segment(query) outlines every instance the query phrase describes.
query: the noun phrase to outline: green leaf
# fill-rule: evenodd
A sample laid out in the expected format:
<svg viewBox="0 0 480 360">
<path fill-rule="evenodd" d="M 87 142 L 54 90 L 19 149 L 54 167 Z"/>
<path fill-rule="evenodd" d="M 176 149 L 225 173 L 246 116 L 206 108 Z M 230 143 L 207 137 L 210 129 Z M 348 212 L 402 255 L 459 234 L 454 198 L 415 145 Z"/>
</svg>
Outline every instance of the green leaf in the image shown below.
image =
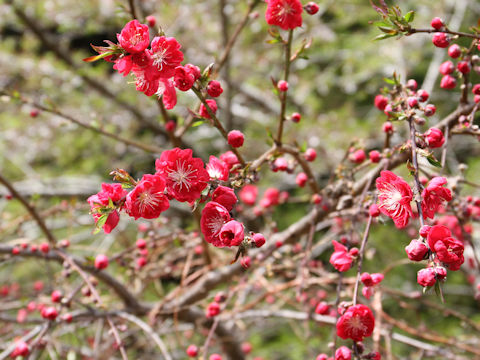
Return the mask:
<svg viewBox="0 0 480 360">
<path fill-rule="evenodd" d="M 387 27 L 388 27 L 392 25 L 390 22 L 384 21 L 377 21 L 379 22 L 375 22 L 372 24 L 378 27 L 382 27 L 380 26 Z"/>
<path fill-rule="evenodd" d="M 101 215 L 98 219 L 96 223 L 96 226 L 94 231 L 93 234 L 96 234 L 101 231 L 102 228 L 105 224 L 108 218 L 109 214 L 110 213 L 106 213 L 106 214 Z"/>
<path fill-rule="evenodd" d="M 393 79 L 387 78 L 382 79 L 388 84 L 393 85 L 395 85 L 395 81 Z"/>
<path fill-rule="evenodd" d="M 374 41 L 378 41 L 393 37 L 397 35 L 397 33 L 393 34 L 381 34 L 377 36 L 372 40 Z"/>
<path fill-rule="evenodd" d="M 193 129 L 193 127 L 197 127 L 201 125 L 206 121 L 202 120 L 197 120 L 199 121 L 195 121 L 191 126 Z"/>
<path fill-rule="evenodd" d="M 442 168 L 442 166 L 440 162 L 432 155 L 426 157 L 427 161 L 433 166 L 440 168 Z"/>
<path fill-rule="evenodd" d="M 414 20 L 415 12 L 413 11 L 409 11 L 404 17 L 404 18 L 407 22 L 408 23 L 412 22 Z"/>
<path fill-rule="evenodd" d="M 399 32 L 395 29 L 390 27 L 379 27 L 379 31 L 380 30 L 385 33 L 388 34 L 396 35 Z"/>
<path fill-rule="evenodd" d="M 304 141 L 301 146 L 299 150 L 300 150 L 300 152 L 304 153 L 306 151 L 307 147 L 308 146 L 307 141 Z"/>
</svg>

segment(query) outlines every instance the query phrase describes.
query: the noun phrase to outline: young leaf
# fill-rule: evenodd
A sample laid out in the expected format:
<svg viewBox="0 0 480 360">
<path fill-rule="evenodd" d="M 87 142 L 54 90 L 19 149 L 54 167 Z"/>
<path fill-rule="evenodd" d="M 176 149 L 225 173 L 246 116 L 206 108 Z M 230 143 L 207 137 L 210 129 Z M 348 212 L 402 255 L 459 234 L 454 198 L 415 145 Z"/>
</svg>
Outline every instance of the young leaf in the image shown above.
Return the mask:
<svg viewBox="0 0 480 360">
<path fill-rule="evenodd" d="M 404 18 L 407 22 L 408 23 L 412 22 L 414 20 L 415 12 L 413 11 L 409 11 L 404 17 Z"/>
</svg>

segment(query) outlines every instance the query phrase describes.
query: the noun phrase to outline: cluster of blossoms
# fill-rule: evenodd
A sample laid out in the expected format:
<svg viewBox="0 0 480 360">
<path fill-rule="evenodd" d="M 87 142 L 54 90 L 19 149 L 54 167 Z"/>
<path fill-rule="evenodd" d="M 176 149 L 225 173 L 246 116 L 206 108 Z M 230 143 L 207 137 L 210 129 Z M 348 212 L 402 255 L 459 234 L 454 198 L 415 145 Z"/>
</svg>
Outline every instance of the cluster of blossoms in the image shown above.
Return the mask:
<svg viewBox="0 0 480 360">
<path fill-rule="evenodd" d="M 413 215 L 411 204 L 413 197 L 413 192 L 409 184 L 399 176 L 390 171 L 382 171 L 381 176 L 376 179 L 376 183 L 378 195 L 379 210 L 384 214 L 393 220 L 397 228 L 402 228 L 406 226 Z M 451 191 L 447 188 L 443 187 L 448 181 L 443 177 L 434 177 L 422 191 L 422 201 L 421 205 L 422 211 L 425 217 L 433 219 L 435 214 L 441 207 L 444 203 L 452 200 Z"/>
<path fill-rule="evenodd" d="M 235 155 L 229 151 L 223 154 L 218 158 L 210 156 L 209 163 L 205 166 L 202 160 L 192 156 L 192 150 L 175 148 L 163 152 L 155 162 L 156 174 L 144 174 L 141 180 L 136 181 L 123 170 L 114 171 L 115 177 L 120 183 L 108 184 L 104 183 L 100 192 L 91 196 L 87 200 L 91 207 L 91 211 L 98 228 L 102 227 L 105 233 L 111 232 L 118 224 L 120 217 L 119 212 L 124 211 L 136 220 L 140 218 L 149 219 L 154 219 L 159 217 L 161 213 L 168 209 L 172 199 L 182 202 L 186 202 L 193 206 L 198 201 L 210 200 L 203 209 L 200 223 L 202 232 L 206 241 L 217 247 L 225 247 L 238 246 L 244 241 L 245 237 L 243 224 L 233 219 L 231 213 L 238 200 L 233 189 L 219 184 L 227 181 L 233 166 L 239 163 Z M 266 242 L 262 234 L 252 234 L 248 239 L 258 248 Z M 99 270 L 108 266 L 108 258 L 105 266 L 105 259 L 97 259 L 95 265 Z M 255 185 L 245 186 L 241 193 L 245 195 L 252 187 L 256 190 Z M 145 243 L 136 244 L 140 249 L 145 248 Z"/>
<path fill-rule="evenodd" d="M 101 58 L 114 63 L 113 68 L 126 77 L 131 73 L 135 76 L 136 89 L 148 96 L 156 95 L 161 98 L 166 109 L 173 109 L 177 102 L 176 90 L 187 91 L 191 89 L 197 80 L 201 79 L 201 73 L 198 67 L 191 64 L 181 65 L 184 56 L 181 50 L 181 46 L 174 37 L 156 36 L 151 41 L 148 26 L 135 20 L 128 22 L 117 36 L 118 44 L 107 41 L 109 47 L 94 46 L 94 49 L 101 54 L 83 60 L 88 61 L 95 61 Z M 207 92 L 211 97 L 217 97 L 224 91 L 218 81 L 213 80 L 208 83 Z M 217 109 L 216 101 L 210 98 L 207 102 L 211 110 L 215 113 Z M 205 118 L 211 118 L 206 108 L 203 104 L 199 115 Z"/>
<path fill-rule="evenodd" d="M 440 225 L 429 226 L 425 225 L 420 230 L 420 239 L 415 239 L 405 248 L 409 259 L 413 261 L 421 261 L 428 258 L 432 260 L 429 267 L 419 271 L 417 280 L 421 286 L 431 286 L 435 284 L 435 279 L 444 279 L 446 275 L 446 268 L 456 272 L 464 261 L 463 253 L 464 249 L 463 243 L 451 236 L 451 231 L 446 226 Z M 410 204 L 413 198 L 413 193 L 409 185 L 400 177 L 389 171 L 382 171 L 381 176 L 376 180 L 378 194 L 379 208 L 382 213 L 390 217 L 398 228 L 403 228 L 408 224 L 409 218 L 414 215 Z M 421 207 L 423 215 L 427 218 L 434 219 L 435 214 L 442 209 L 443 204 L 452 200 L 451 191 L 443 186 L 448 182 L 442 177 L 434 177 L 422 191 L 422 198 Z"/>
</svg>

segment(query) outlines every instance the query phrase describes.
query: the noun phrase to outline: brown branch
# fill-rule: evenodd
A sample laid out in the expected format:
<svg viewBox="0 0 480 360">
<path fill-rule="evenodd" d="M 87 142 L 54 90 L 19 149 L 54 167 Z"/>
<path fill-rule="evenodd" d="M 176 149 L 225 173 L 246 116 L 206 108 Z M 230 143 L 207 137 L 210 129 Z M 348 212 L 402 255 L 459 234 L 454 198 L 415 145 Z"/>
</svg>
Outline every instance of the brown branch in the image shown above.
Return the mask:
<svg viewBox="0 0 480 360">
<path fill-rule="evenodd" d="M 433 29 L 421 29 L 411 28 L 406 31 L 406 36 L 416 33 L 445 33 L 462 37 L 466 37 L 474 39 L 480 39 L 480 35 L 477 35 L 468 33 L 453 31 L 448 29 L 448 28 L 438 30 L 431 28 Z"/>
<path fill-rule="evenodd" d="M 288 89 L 280 93 L 281 109 L 280 108 L 279 121 L 276 142 L 277 145 L 281 145 L 282 143 L 283 130 L 285 119 L 286 106 Z M 293 30 L 289 30 L 287 43 L 286 41 L 285 46 L 285 56 L 284 73 L 283 80 L 287 82 L 289 77 L 291 61 L 291 49 L 293 37 Z"/>
<path fill-rule="evenodd" d="M 8 189 L 12 196 L 19 200 L 29 213 L 38 225 L 50 243 L 54 245 L 56 243 L 56 239 L 52 232 L 48 228 L 45 223 L 36 210 L 14 187 L 9 181 L 0 174 L 0 182 Z"/>
<path fill-rule="evenodd" d="M 93 126 L 88 124 L 69 115 L 65 114 L 59 110 L 53 108 L 49 108 L 31 100 L 22 97 L 20 99 L 22 103 L 29 104 L 40 110 L 56 115 L 66 120 L 76 124 L 88 130 L 90 130 L 101 135 L 108 137 L 125 144 L 142 150 L 147 152 L 156 153 L 160 153 L 164 150 L 155 146 L 141 143 L 121 136 L 114 133 L 109 132 L 100 127 Z"/>
</svg>

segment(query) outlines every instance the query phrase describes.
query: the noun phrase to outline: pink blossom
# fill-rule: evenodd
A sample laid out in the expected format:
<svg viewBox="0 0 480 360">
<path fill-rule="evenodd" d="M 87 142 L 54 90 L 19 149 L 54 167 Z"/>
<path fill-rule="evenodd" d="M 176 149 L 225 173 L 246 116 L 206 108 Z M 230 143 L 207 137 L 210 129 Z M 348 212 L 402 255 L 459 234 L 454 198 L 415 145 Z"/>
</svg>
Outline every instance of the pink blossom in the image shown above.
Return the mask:
<svg viewBox="0 0 480 360">
<path fill-rule="evenodd" d="M 352 354 L 350 349 L 345 346 L 342 346 L 338 348 L 335 353 L 335 357 L 334 360 L 351 360 Z"/>
<path fill-rule="evenodd" d="M 228 187 L 223 186 L 219 185 L 215 190 L 212 195 L 212 201 L 216 202 L 222 205 L 229 211 L 231 211 L 238 200 L 234 192 L 234 190 Z"/>
<path fill-rule="evenodd" d="M 334 251 L 330 258 L 330 262 L 339 272 L 344 272 L 350 269 L 353 260 L 346 247 L 333 239 L 332 243 L 334 247 Z"/>
<path fill-rule="evenodd" d="M 228 151 L 223 154 L 220 155 L 220 159 L 225 162 L 228 166 L 229 170 L 235 165 L 240 163 L 236 155 L 232 151 Z"/>
<path fill-rule="evenodd" d="M 167 198 L 164 194 L 165 185 L 165 181 L 160 175 L 155 175 L 145 174 L 142 179 L 127 196 L 125 204 L 126 210 L 128 214 L 136 219 L 142 217 L 146 219 L 153 219 L 159 217 L 161 213 L 169 208 L 169 203 Z"/>
<path fill-rule="evenodd" d="M 415 239 L 411 241 L 409 245 L 405 247 L 406 252 L 409 259 L 413 261 L 422 261 L 428 251 L 428 249 L 424 242 Z"/>
<path fill-rule="evenodd" d="M 301 14 L 303 10 L 302 3 L 298 0 L 267 0 L 267 10 L 265 16 L 266 20 L 269 25 L 276 25 L 280 27 L 285 30 L 293 29 L 297 27 L 302 26 L 302 18 Z"/>
<path fill-rule="evenodd" d="M 102 216 L 101 209 L 110 206 L 110 199 L 114 204 L 121 200 L 127 195 L 127 191 L 122 188 L 121 184 L 114 184 L 102 183 L 102 191 L 94 195 L 90 196 L 87 200 L 91 208 L 91 213 L 96 223 L 101 216 Z M 116 227 L 119 221 L 119 215 L 118 211 L 112 209 L 108 216 L 106 221 L 103 227 L 104 232 L 108 234 Z"/>
<path fill-rule="evenodd" d="M 132 20 L 125 25 L 120 34 L 117 34 L 117 38 L 119 42 L 121 47 L 126 51 L 130 53 L 137 53 L 141 52 L 147 48 L 150 42 L 148 26 L 140 23 L 136 20 Z"/>
<path fill-rule="evenodd" d="M 223 247 L 225 246 L 223 242 L 219 236 L 221 230 L 224 224 L 231 220 L 230 214 L 226 208 L 222 205 L 216 202 L 212 201 L 207 203 L 205 207 L 202 212 L 201 221 L 200 220 L 201 231 L 204 236 L 206 241 L 212 244 L 217 247 Z"/>
<path fill-rule="evenodd" d="M 337 331 L 337 335 L 343 339 L 351 339 L 355 341 L 362 341 L 364 338 L 372 335 L 375 323 L 375 319 L 371 310 L 367 306 L 360 304 L 348 308 L 345 312 L 338 320 L 336 325 Z"/>
<path fill-rule="evenodd" d="M 442 187 L 447 183 L 447 179 L 443 177 L 434 177 L 429 183 L 427 187 L 423 190 L 422 195 L 422 207 L 423 215 L 428 218 L 434 218 L 435 213 L 439 208 L 445 201 L 451 201 L 452 199 L 451 191 L 447 188 Z"/>
<path fill-rule="evenodd" d="M 428 287 L 433 286 L 436 282 L 436 273 L 434 269 L 432 268 L 426 268 L 419 270 L 417 274 L 417 283 L 424 287 Z"/>
<path fill-rule="evenodd" d="M 178 148 L 162 152 L 160 159 L 157 159 L 155 164 L 157 173 L 165 179 L 168 193 L 178 201 L 185 202 L 193 202 L 200 197 L 203 190 L 207 185 L 209 178 L 208 172 L 204 168 L 203 161 L 199 158 L 192 158 L 192 149 L 186 149 L 182 150 Z"/>
<path fill-rule="evenodd" d="M 181 46 L 174 37 L 169 37 L 161 36 L 159 37 L 157 36 L 152 40 L 151 45 L 153 64 L 158 70 L 162 78 L 168 78 L 174 75 L 175 68 L 180 65 L 184 58 L 183 54 L 180 50 Z"/>
<path fill-rule="evenodd" d="M 214 156 L 210 156 L 209 158 L 209 162 L 206 166 L 206 169 L 210 177 L 210 179 L 223 181 L 227 181 L 229 176 L 229 169 L 227 164 L 223 161 L 219 159 Z"/>
<path fill-rule="evenodd" d="M 188 68 L 181 66 L 175 67 L 174 80 L 175 87 L 182 91 L 187 91 L 191 89 L 195 81 L 195 77 L 192 71 Z"/>
<path fill-rule="evenodd" d="M 244 239 L 244 228 L 242 224 L 235 220 L 231 220 L 222 226 L 221 231 L 220 229 L 219 237 L 223 245 L 228 247 L 233 246 L 238 246 Z"/>
<path fill-rule="evenodd" d="M 394 222 L 397 228 L 402 228 L 406 226 L 411 216 L 413 215 L 410 203 L 412 201 L 413 195 L 411 188 L 402 178 L 389 171 L 382 171 L 380 177 L 376 179 L 376 183 L 378 194 L 379 207 L 380 211 L 391 218 Z"/>
<path fill-rule="evenodd" d="M 447 227 L 440 225 L 434 225 L 431 229 L 427 237 L 428 244 L 431 250 L 436 253 L 437 258 L 445 264 L 450 270 L 455 271 L 459 269 L 464 260 L 463 251 L 464 253 L 464 247 L 462 242 L 452 237 L 451 236 L 451 231 Z"/>
<path fill-rule="evenodd" d="M 425 140 L 430 148 L 438 148 L 442 146 L 444 144 L 445 140 L 443 133 L 440 129 L 436 128 L 431 128 L 425 132 L 424 135 L 425 136 Z"/>
</svg>

